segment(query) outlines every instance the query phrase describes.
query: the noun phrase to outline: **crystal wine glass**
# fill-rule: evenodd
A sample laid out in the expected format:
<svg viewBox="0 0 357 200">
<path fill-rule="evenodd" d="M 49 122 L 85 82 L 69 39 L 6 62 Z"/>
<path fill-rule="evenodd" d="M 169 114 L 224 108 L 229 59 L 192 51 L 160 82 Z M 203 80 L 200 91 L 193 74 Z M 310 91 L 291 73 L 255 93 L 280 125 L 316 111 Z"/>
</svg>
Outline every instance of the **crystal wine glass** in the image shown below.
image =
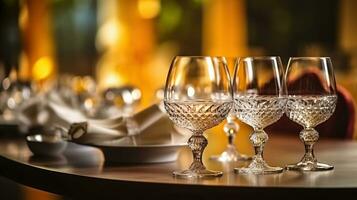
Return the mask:
<svg viewBox="0 0 357 200">
<path fill-rule="evenodd" d="M 303 126 L 303 130 L 300 133 L 299 137 L 303 141 L 305 148 L 305 153 L 300 162 L 286 167 L 289 170 L 316 171 L 329 170 L 333 169 L 333 166 L 317 162 L 317 160 L 314 155 L 313 148 L 319 137 L 319 133 L 314 128 L 328 119 L 333 113 L 335 109 L 337 100 L 335 79 L 331 61 L 329 57 L 292 57 L 289 61 L 285 77 L 285 81 L 287 85 L 287 98 L 286 115 L 293 121 Z"/>
<path fill-rule="evenodd" d="M 228 143 L 225 150 L 221 153 L 218 155 L 214 155 L 210 157 L 213 161 L 214 160 L 224 163 L 240 161 L 246 161 L 251 160 L 251 157 L 244 154 L 239 153 L 239 152 L 234 143 L 235 138 L 240 128 L 238 123 L 236 121 L 234 110 L 232 109 L 230 113 L 228 115 L 226 119 L 226 123 L 224 125 L 223 130 L 226 135 L 228 139 Z M 222 59 L 225 59 L 227 63 L 228 69 L 231 75 L 233 76 L 235 66 L 239 63 L 239 58 L 235 57 L 222 57 Z"/>
<path fill-rule="evenodd" d="M 263 152 L 264 146 L 269 137 L 263 129 L 267 126 L 272 124 L 281 118 L 284 112 L 286 101 L 285 95 L 286 89 L 283 80 L 283 70 L 280 58 L 278 57 L 245 57 L 247 58 L 242 58 L 236 68 L 234 78 L 234 104 L 237 117 L 243 122 L 251 126 L 254 130 L 249 139 L 254 147 L 255 153 L 248 167 L 239 168 L 235 168 L 235 172 L 241 174 L 266 174 L 279 173 L 283 171 L 283 168 L 279 167 L 270 167 L 265 161 L 263 157 Z"/>
<path fill-rule="evenodd" d="M 176 125 L 190 130 L 194 134 L 188 139 L 188 144 L 192 151 L 193 155 L 193 161 L 188 170 L 172 172 L 176 177 L 192 178 L 215 177 L 222 175 L 223 172 L 207 170 L 202 161 L 203 152 L 208 143 L 207 139 L 203 135 L 204 131 L 217 125 L 226 118 L 232 107 L 233 101 L 231 84 L 226 62 L 218 57 L 213 57 L 195 56 L 191 57 L 187 56 L 176 56 L 172 62 L 167 79 L 165 88 L 164 103 L 165 108 L 170 118 Z"/>
</svg>

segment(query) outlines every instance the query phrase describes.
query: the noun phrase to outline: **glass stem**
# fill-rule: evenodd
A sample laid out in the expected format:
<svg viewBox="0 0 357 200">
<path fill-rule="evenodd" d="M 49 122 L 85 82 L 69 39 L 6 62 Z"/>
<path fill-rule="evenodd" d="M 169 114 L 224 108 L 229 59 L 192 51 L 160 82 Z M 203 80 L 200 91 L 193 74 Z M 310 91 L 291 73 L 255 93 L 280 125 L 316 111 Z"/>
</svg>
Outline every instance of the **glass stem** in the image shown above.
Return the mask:
<svg viewBox="0 0 357 200">
<path fill-rule="evenodd" d="M 233 144 L 235 137 L 235 133 L 231 132 L 228 134 L 228 145 L 231 146 L 235 144 Z"/>
<path fill-rule="evenodd" d="M 234 121 L 234 115 L 230 114 L 229 114 L 227 118 L 227 120 L 224 126 L 224 131 L 226 134 L 228 138 L 228 147 L 234 147 L 234 140 L 237 133 L 239 129 L 239 125 Z"/>
<path fill-rule="evenodd" d="M 250 139 L 250 140 L 254 147 L 255 153 L 254 159 L 257 160 L 257 159 L 262 160 L 263 160 L 263 156 L 264 146 L 268 139 L 268 135 L 266 134 L 264 130 L 260 129 L 254 129 L 254 132 L 251 134 Z"/>
<path fill-rule="evenodd" d="M 203 166 L 202 158 L 203 152 L 208 143 L 207 139 L 204 137 L 202 132 L 196 132 L 189 138 L 188 143 L 188 144 L 192 151 L 193 155 L 193 161 L 190 167 L 191 170 L 200 170 L 205 169 L 204 164 Z"/>
<path fill-rule="evenodd" d="M 316 163 L 317 161 L 314 154 L 313 147 L 314 145 L 317 141 L 319 137 L 319 135 L 317 131 L 313 128 L 309 127 L 305 127 L 300 133 L 300 138 L 303 142 L 305 147 L 305 153 L 301 161 L 302 162 L 307 162 Z"/>
</svg>

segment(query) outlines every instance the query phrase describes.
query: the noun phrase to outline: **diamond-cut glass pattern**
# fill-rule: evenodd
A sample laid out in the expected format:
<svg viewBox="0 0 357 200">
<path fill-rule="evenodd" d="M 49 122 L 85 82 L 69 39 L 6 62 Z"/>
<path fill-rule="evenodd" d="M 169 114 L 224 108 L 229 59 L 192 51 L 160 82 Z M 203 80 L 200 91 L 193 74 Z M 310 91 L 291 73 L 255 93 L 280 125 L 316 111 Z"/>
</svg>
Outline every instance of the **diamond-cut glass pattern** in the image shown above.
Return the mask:
<svg viewBox="0 0 357 200">
<path fill-rule="evenodd" d="M 330 118 L 334 111 L 336 106 L 337 96 L 335 95 L 310 95 L 312 96 L 304 95 L 289 95 L 288 98 L 287 105 L 286 114 L 291 120 L 296 122 L 305 127 L 314 127 Z"/>
<path fill-rule="evenodd" d="M 223 121 L 228 114 L 232 106 L 232 102 L 228 101 L 218 101 L 214 102 L 210 101 L 185 101 L 179 102 L 171 101 L 165 101 L 165 108 L 167 111 L 171 120 L 177 125 L 181 127 L 186 128 L 192 131 L 203 131 L 207 129 L 211 128 L 217 125 L 222 121 Z"/>
<path fill-rule="evenodd" d="M 280 97 L 271 95 L 236 95 L 235 98 L 235 111 L 239 119 L 245 123 L 249 124 L 250 126 L 262 129 L 280 119 L 284 112 L 286 101 L 285 97 Z"/>
</svg>

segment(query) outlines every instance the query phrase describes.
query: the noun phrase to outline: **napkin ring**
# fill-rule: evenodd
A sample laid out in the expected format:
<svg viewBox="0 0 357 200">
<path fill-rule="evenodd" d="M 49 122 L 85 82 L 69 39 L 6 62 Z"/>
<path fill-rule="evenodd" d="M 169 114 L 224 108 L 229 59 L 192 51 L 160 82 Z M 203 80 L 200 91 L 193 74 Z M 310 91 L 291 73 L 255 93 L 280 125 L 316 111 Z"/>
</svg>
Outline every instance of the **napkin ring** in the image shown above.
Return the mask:
<svg viewBox="0 0 357 200">
<path fill-rule="evenodd" d="M 69 129 L 68 131 L 69 139 L 74 140 L 78 139 L 83 136 L 83 135 L 87 133 L 88 123 L 86 122 L 81 122 L 79 123 L 75 123 L 71 124 Z"/>
</svg>

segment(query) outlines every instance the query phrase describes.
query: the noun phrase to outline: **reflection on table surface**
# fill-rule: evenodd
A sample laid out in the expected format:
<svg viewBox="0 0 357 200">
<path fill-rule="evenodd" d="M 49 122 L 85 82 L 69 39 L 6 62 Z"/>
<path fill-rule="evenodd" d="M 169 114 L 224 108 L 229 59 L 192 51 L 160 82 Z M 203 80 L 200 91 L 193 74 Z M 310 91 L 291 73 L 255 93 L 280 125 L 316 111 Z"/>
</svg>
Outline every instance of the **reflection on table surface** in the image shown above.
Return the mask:
<svg viewBox="0 0 357 200">
<path fill-rule="evenodd" d="M 180 179 L 172 177 L 172 170 L 186 168 L 191 161 L 191 154 L 189 149 L 182 148 L 177 162 L 156 164 L 120 164 L 106 163 L 103 154 L 96 148 L 72 144 L 69 145 L 64 154 L 57 157 L 47 158 L 35 156 L 28 149 L 25 142 L 21 140 L 6 140 L 2 139 L 0 142 L 0 155 L 8 159 L 1 158 L 2 164 L 6 165 L 6 159 L 14 160 L 29 165 L 52 171 L 98 178 L 104 179 L 142 182 L 180 184 L 189 184 L 231 186 L 284 187 L 357 187 L 356 181 L 357 177 L 356 169 L 357 163 L 356 150 L 357 152 L 357 143 L 352 141 L 332 140 L 320 140 L 316 147 L 316 153 L 321 161 L 329 162 L 336 167 L 333 171 L 321 172 L 302 172 L 286 171 L 280 174 L 268 175 L 238 175 L 233 173 L 233 168 L 246 165 L 248 162 L 240 162 L 228 164 L 223 164 L 209 160 L 210 152 L 204 154 L 204 163 L 211 169 L 224 171 L 223 177 L 211 179 Z M 267 161 L 272 165 L 281 166 L 295 162 L 300 159 L 303 153 L 303 148 L 299 140 L 294 137 L 285 137 L 273 134 L 267 145 L 265 156 Z"/>
</svg>

